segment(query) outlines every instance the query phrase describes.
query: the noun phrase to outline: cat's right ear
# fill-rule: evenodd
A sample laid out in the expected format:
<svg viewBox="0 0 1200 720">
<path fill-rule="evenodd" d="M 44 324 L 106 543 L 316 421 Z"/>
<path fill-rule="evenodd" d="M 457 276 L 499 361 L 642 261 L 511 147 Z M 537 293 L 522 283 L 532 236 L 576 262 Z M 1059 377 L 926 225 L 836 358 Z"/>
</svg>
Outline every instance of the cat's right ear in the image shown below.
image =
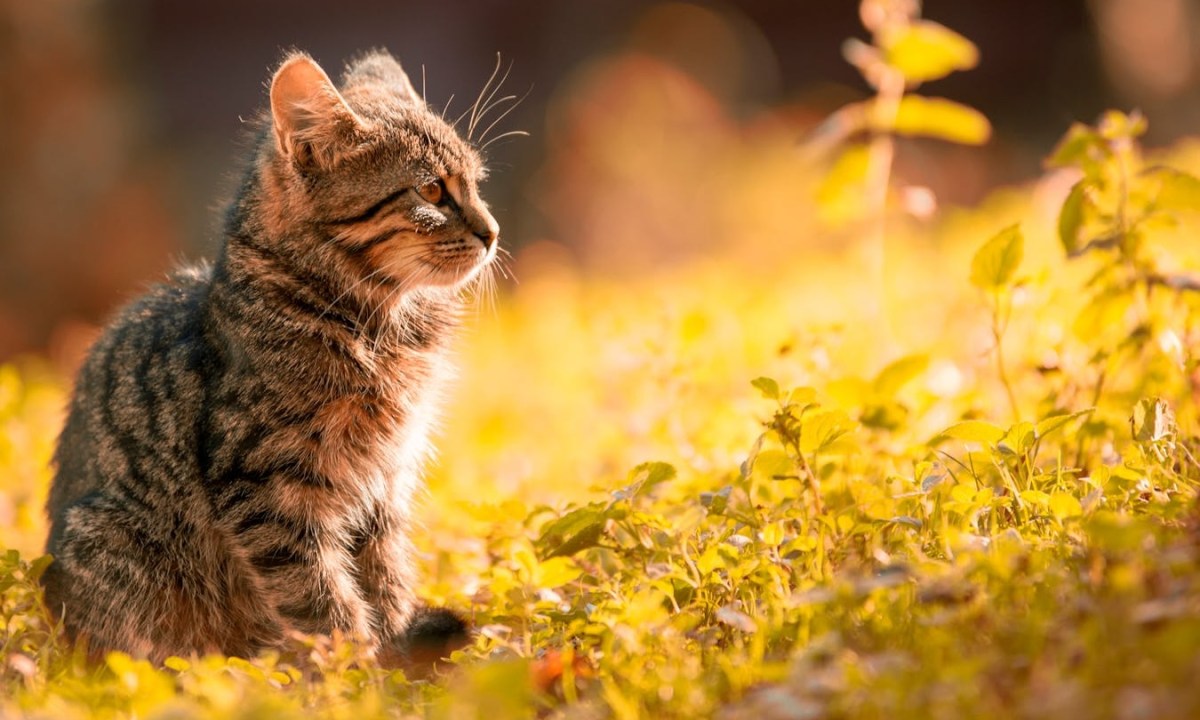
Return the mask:
<svg viewBox="0 0 1200 720">
<path fill-rule="evenodd" d="M 286 60 L 276 72 L 272 80 L 270 94 L 273 127 L 278 151 L 302 170 L 326 169 L 335 164 L 340 154 L 351 147 L 361 127 L 361 121 L 345 101 L 324 71 L 308 55 L 296 54 Z"/>
</svg>

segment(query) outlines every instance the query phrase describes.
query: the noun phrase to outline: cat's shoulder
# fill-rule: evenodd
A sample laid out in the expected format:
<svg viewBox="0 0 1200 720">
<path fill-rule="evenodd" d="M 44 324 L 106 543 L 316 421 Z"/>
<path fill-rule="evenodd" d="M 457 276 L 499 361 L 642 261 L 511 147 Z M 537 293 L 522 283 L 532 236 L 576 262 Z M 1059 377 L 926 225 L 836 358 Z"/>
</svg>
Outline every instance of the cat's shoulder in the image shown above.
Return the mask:
<svg viewBox="0 0 1200 720">
<path fill-rule="evenodd" d="M 168 274 L 165 280 L 149 287 L 144 294 L 132 301 L 122 312 L 119 321 L 153 321 L 158 314 L 166 314 L 174 317 L 181 313 L 192 313 L 197 312 L 206 295 L 212 280 L 213 268 L 208 262 L 178 266 Z"/>
<path fill-rule="evenodd" d="M 94 347 L 98 351 L 121 348 L 128 352 L 160 350 L 177 345 L 182 340 L 194 340 L 202 322 L 203 307 L 211 282 L 213 269 L 207 262 L 177 267 L 163 281 L 153 285 L 122 308 L 104 331 Z"/>
</svg>

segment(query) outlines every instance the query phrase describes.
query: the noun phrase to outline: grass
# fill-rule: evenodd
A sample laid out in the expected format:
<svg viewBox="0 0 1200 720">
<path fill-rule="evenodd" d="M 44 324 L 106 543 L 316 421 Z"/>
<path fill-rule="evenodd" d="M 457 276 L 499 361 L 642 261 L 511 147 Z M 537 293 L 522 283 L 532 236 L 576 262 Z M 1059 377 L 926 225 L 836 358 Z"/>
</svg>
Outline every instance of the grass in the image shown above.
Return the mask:
<svg viewBox="0 0 1200 720">
<path fill-rule="evenodd" d="M 858 225 L 819 228 L 802 183 L 786 218 L 827 239 L 872 237 L 868 273 L 852 252 L 779 234 L 776 219 L 728 220 L 748 199 L 797 187 L 780 130 L 738 137 L 717 122 L 730 172 L 750 179 L 731 197 L 693 206 L 725 220 L 718 245 L 655 270 L 584 276 L 555 244 L 534 243 L 514 260 L 520 281 L 471 322 L 460 348 L 463 370 L 442 432 L 419 537 L 425 598 L 471 616 L 477 639 L 435 678 L 419 680 L 373 667 L 349 641 L 315 637 L 293 652 L 250 658 L 174 658 L 159 668 L 118 653 L 89 666 L 47 618 L 38 589 L 50 458 L 67 384 L 33 359 L 0 369 L 0 544 L 9 549 L 0 562 L 0 717 L 71 718 L 679 717 L 762 718 L 988 717 L 1187 718 L 1200 716 L 1200 463 L 1200 311 L 1193 273 L 1200 264 L 1197 181 L 1200 147 L 1190 143 L 1145 160 L 1137 144 L 1143 119 L 1109 113 L 1094 127 L 1074 126 L 1056 151 L 1046 178 L 1028 187 L 1004 190 L 973 209 L 944 209 L 935 221 L 908 219 L 884 205 Z M 641 238 L 612 236 L 613 253 Z M 670 172 L 671 133 L 664 133 L 665 168 Z M 618 193 L 609 211 L 629 206 Z"/>
</svg>

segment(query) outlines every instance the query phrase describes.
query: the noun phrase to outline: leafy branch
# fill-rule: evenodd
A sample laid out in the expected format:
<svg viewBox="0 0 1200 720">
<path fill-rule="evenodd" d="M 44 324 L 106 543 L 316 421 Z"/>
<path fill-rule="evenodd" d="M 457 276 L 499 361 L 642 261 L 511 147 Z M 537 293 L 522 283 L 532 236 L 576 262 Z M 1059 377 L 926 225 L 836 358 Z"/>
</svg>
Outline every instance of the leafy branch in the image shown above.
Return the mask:
<svg viewBox="0 0 1200 720">
<path fill-rule="evenodd" d="M 975 109 L 949 99 L 919 95 L 912 92 L 923 83 L 939 79 L 954 72 L 973 68 L 978 63 L 979 53 L 972 41 L 936 22 L 921 19 L 918 0 L 862 0 L 859 18 L 872 37 L 869 43 L 852 37 L 843 44 L 843 55 L 862 75 L 875 94 L 869 99 L 848 104 L 832 114 L 809 138 L 808 149 L 821 153 L 841 148 L 820 192 L 821 207 L 852 206 L 849 215 L 866 217 L 872 225 L 864 246 L 868 271 L 881 289 L 884 275 L 887 204 L 896 147 L 895 136 L 934 138 L 960 144 L 981 145 L 991 137 L 991 126 L 985 116 Z M 882 314 L 877 302 L 875 314 Z"/>
</svg>

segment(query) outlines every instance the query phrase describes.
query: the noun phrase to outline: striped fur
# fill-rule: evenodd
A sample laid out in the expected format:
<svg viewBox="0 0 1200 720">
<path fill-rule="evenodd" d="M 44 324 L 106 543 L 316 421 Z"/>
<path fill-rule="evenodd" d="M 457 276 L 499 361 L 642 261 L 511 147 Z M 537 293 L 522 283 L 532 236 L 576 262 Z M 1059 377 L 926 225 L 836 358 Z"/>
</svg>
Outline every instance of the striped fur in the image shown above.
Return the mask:
<svg viewBox="0 0 1200 720">
<path fill-rule="evenodd" d="M 397 62 L 377 51 L 350 64 L 337 89 L 315 62 L 300 53 L 287 58 L 272 79 L 271 107 L 239 195 L 228 213 L 223 248 L 214 265 L 184 269 L 124 310 L 93 347 L 79 375 L 56 455 L 56 474 L 47 505 L 52 524 L 47 550 L 57 558 L 44 577 L 47 603 L 74 636 L 87 636 L 94 651 L 117 649 L 153 659 L 211 651 L 244 655 L 281 644 L 289 632 L 346 632 L 386 654 L 406 645 L 405 631 L 415 616 L 411 504 L 429 448 L 439 389 L 450 373 L 446 355 L 464 287 L 485 271 L 495 252 L 498 227 L 477 192 L 484 170 L 476 153 L 415 94 Z M 417 190 L 435 187 L 444 196 L 434 205 Z"/>
</svg>

